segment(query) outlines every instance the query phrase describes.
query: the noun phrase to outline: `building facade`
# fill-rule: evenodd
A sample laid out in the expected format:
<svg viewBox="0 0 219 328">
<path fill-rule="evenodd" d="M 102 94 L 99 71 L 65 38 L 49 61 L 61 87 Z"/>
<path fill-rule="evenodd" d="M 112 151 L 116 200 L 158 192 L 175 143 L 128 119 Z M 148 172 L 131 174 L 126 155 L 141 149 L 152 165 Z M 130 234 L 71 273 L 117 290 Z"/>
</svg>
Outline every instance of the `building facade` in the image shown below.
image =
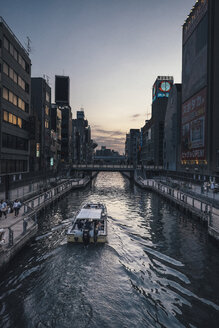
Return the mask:
<svg viewBox="0 0 219 328">
<path fill-rule="evenodd" d="M 219 113 L 218 109 L 219 105 L 219 95 L 218 91 L 219 79 L 219 66 L 218 62 L 219 48 L 219 5 L 218 1 L 212 0 L 199 0 L 195 4 L 183 26 L 183 47 L 182 70 L 182 106 L 181 115 L 182 119 L 181 140 L 181 169 L 188 172 L 201 176 L 205 179 L 205 175 L 219 176 L 219 135 L 218 131 Z"/>
<path fill-rule="evenodd" d="M 163 157 L 163 166 L 165 170 L 173 171 L 177 171 L 179 169 L 180 159 L 179 153 L 180 149 L 180 134 L 181 100 L 181 84 L 174 84 L 170 92 L 167 105 L 164 126 L 164 134 Z"/>
<path fill-rule="evenodd" d="M 40 125 L 39 127 L 40 133 L 40 140 L 34 140 L 35 144 L 32 148 L 31 158 L 30 160 L 32 164 L 31 166 L 34 170 L 34 165 L 35 159 L 39 164 L 39 170 L 45 172 L 52 169 L 51 152 L 51 121 L 50 117 L 51 107 L 51 89 L 47 82 L 44 78 L 36 77 L 31 78 L 31 103 L 33 115 Z"/>
<path fill-rule="evenodd" d="M 10 173 L 29 172 L 29 167 L 30 144 L 29 139 L 29 121 L 31 114 L 30 98 L 31 84 L 31 62 L 27 52 L 10 29 L 2 18 L 0 18 L 0 63 L 1 67 L 0 82 L 0 114 L 1 112 L 0 121 L 0 174 Z"/>
<path fill-rule="evenodd" d="M 163 152 L 164 130 L 164 123 L 166 111 L 169 95 L 172 88 L 173 82 L 173 76 L 158 76 L 153 86 L 152 93 L 152 114 L 151 119 L 146 121 L 145 125 L 142 129 L 143 133 L 142 142 L 142 165 L 148 165 L 163 166 Z"/>
</svg>

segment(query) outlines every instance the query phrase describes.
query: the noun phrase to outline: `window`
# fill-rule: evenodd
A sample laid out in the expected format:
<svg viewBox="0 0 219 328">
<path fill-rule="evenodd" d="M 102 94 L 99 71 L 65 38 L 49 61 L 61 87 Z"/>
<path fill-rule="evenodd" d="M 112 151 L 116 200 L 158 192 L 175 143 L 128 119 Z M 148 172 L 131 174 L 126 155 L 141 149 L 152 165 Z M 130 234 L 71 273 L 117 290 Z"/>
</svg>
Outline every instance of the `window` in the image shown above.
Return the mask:
<svg viewBox="0 0 219 328">
<path fill-rule="evenodd" d="M 17 62 L 18 60 L 18 53 L 16 49 L 14 49 L 14 57 Z"/>
<path fill-rule="evenodd" d="M 9 67 L 9 76 L 13 81 L 14 76 L 14 72 L 12 68 Z"/>
<path fill-rule="evenodd" d="M 23 68 L 24 70 L 25 68 L 25 62 L 21 55 L 19 53 L 18 58 L 19 65 L 20 64 Z"/>
<path fill-rule="evenodd" d="M 49 102 L 50 102 L 50 96 L 48 92 L 46 92 L 46 101 Z"/>
<path fill-rule="evenodd" d="M 4 45 L 4 48 L 8 50 L 9 50 L 9 40 L 8 42 L 7 38 L 4 37 L 4 43 L 3 41 Z"/>
<path fill-rule="evenodd" d="M 29 104 L 27 103 L 25 103 L 25 112 L 29 113 Z"/>
<path fill-rule="evenodd" d="M 9 118 L 8 122 L 11 123 L 13 123 L 13 117 L 12 113 L 9 113 Z"/>
<path fill-rule="evenodd" d="M 27 83 L 25 83 L 25 90 L 28 94 L 29 92 L 29 84 Z"/>
<path fill-rule="evenodd" d="M 45 109 L 45 113 L 48 117 L 49 115 L 49 108 L 46 104 Z"/>
<path fill-rule="evenodd" d="M 25 90 L 25 83 L 21 77 L 19 75 L 18 78 L 18 84 L 21 88 Z"/>
<path fill-rule="evenodd" d="M 21 129 L 22 127 L 22 119 L 18 117 L 17 120 L 17 124 Z"/>
<path fill-rule="evenodd" d="M 25 69 L 28 74 L 30 73 L 30 67 L 28 63 L 26 61 L 25 64 Z"/>
<path fill-rule="evenodd" d="M 14 75 L 13 79 L 15 83 L 18 83 L 18 76 L 14 71 Z"/>
<path fill-rule="evenodd" d="M 12 115 L 12 121 L 13 125 L 17 125 L 17 117 L 14 115 Z"/>
<path fill-rule="evenodd" d="M 10 42 L 9 46 L 10 50 L 10 53 L 13 57 L 14 55 L 14 48 L 12 44 Z"/>
<path fill-rule="evenodd" d="M 9 112 L 5 111 L 3 113 L 3 119 L 6 123 L 8 120 L 8 113 Z"/>
<path fill-rule="evenodd" d="M 15 95 L 14 94 L 13 100 L 13 104 L 16 106 L 18 106 L 18 97 Z"/>
<path fill-rule="evenodd" d="M 18 107 L 24 111 L 25 109 L 25 103 L 22 99 L 18 97 Z"/>
<path fill-rule="evenodd" d="M 9 93 L 9 100 L 12 104 L 14 100 L 14 95 L 10 90 Z"/>
<path fill-rule="evenodd" d="M 48 120 L 45 120 L 45 128 L 49 128 L 49 124 Z"/>
<path fill-rule="evenodd" d="M 9 69 L 8 65 L 4 62 L 3 63 L 3 71 L 7 76 L 9 73 Z"/>
<path fill-rule="evenodd" d="M 3 98 L 7 100 L 8 100 L 8 89 L 7 89 L 3 87 Z"/>
</svg>

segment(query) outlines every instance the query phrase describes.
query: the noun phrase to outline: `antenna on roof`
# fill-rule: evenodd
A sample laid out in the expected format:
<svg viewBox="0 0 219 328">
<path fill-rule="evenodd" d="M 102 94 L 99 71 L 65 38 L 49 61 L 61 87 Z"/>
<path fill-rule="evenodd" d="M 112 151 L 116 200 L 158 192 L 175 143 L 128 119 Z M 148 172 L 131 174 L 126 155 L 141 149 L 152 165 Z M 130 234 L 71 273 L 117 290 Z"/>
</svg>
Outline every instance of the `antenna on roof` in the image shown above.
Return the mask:
<svg viewBox="0 0 219 328">
<path fill-rule="evenodd" d="M 31 42 L 32 42 L 30 38 L 29 37 L 28 35 L 26 38 L 27 39 L 26 46 L 28 54 L 29 56 L 30 54 L 32 49 L 31 48 Z"/>
</svg>

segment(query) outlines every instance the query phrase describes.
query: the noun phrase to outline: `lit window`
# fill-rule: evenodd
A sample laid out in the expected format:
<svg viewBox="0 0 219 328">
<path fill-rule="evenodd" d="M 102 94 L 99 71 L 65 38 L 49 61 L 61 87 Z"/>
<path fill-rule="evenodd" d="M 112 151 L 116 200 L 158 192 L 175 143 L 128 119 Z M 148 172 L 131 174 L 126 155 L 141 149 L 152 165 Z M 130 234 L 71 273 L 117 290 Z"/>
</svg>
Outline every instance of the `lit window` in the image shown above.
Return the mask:
<svg viewBox="0 0 219 328">
<path fill-rule="evenodd" d="M 14 115 L 12 115 L 12 123 L 15 125 L 17 125 L 17 117 Z"/>
<path fill-rule="evenodd" d="M 18 104 L 18 98 L 15 94 L 13 97 L 13 103 L 16 107 Z"/>
<path fill-rule="evenodd" d="M 49 108 L 46 104 L 45 109 L 45 113 L 48 117 L 49 115 Z"/>
<path fill-rule="evenodd" d="M 14 94 L 10 91 L 9 92 L 9 100 L 12 104 L 14 99 Z"/>
<path fill-rule="evenodd" d="M 45 120 L 45 128 L 49 128 L 49 124 L 48 120 Z"/>
<path fill-rule="evenodd" d="M 18 117 L 17 120 L 17 124 L 21 129 L 22 127 L 22 119 Z"/>
<path fill-rule="evenodd" d="M 6 123 L 8 120 L 8 112 L 6 111 L 4 111 L 3 115 L 3 119 Z"/>
<path fill-rule="evenodd" d="M 25 104 L 23 100 L 19 98 L 18 99 L 18 107 L 23 110 L 25 110 Z"/>
<path fill-rule="evenodd" d="M 9 113 L 9 118 L 8 122 L 11 123 L 13 123 L 13 117 L 12 113 Z"/>
</svg>

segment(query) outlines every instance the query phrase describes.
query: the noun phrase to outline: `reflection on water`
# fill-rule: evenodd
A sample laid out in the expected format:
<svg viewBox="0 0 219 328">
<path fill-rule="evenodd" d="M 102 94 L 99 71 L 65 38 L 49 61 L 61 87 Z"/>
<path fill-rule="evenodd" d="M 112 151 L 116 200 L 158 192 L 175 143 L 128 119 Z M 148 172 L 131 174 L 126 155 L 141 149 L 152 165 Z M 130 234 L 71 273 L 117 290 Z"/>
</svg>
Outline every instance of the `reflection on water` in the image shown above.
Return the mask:
<svg viewBox="0 0 219 328">
<path fill-rule="evenodd" d="M 0 327 L 104 327 L 108 328 L 143 327 L 204 327 L 218 327 L 219 319 L 219 264 L 218 249 L 208 241 L 206 230 L 201 224 L 186 217 L 156 195 L 140 189 L 132 184 L 118 173 L 100 173 L 92 185 L 83 190 L 74 191 L 40 219 L 39 237 L 29 246 L 16 256 L 8 271 L 0 279 Z M 108 212 L 108 243 L 104 245 L 91 245 L 87 246 L 66 244 L 65 227 L 61 225 L 63 221 L 71 219 L 80 206 L 87 201 L 105 202 Z"/>
</svg>

